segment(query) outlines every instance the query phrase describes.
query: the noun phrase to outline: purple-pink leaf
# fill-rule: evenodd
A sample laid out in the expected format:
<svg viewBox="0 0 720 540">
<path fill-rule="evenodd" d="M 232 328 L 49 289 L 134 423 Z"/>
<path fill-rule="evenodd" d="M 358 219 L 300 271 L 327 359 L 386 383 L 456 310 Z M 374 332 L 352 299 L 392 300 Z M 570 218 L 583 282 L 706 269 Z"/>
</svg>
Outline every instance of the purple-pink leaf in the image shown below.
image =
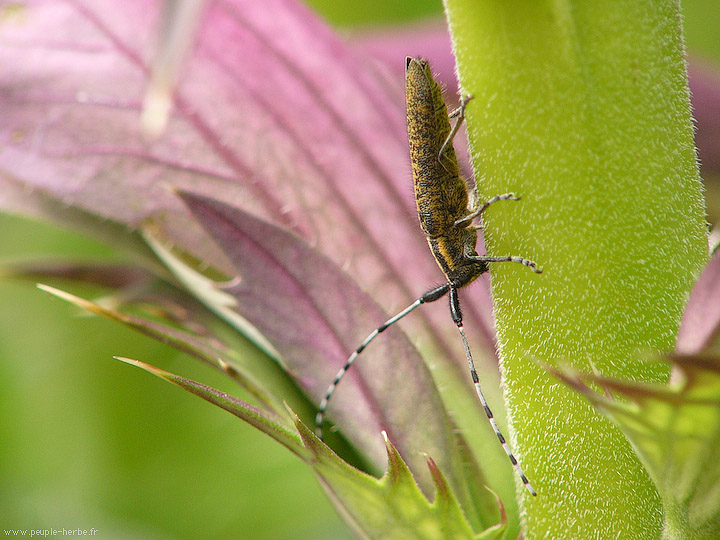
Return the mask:
<svg viewBox="0 0 720 540">
<path fill-rule="evenodd" d="M 192 212 L 228 255 L 237 269 L 239 280 L 224 290 L 237 299 L 236 311 L 255 326 L 275 347 L 287 369 L 300 386 L 318 403 L 348 355 L 386 315 L 355 283 L 331 261 L 295 235 L 223 203 L 185 192 L 182 197 Z M 434 456 L 444 471 L 457 472 L 457 451 L 453 437 L 453 428 L 435 387 L 431 375 L 416 351 L 397 327 L 392 327 L 370 346 L 338 388 L 329 409 L 330 419 L 341 427 L 344 435 L 367 456 L 372 456 L 377 466 L 384 467 L 385 454 L 381 430 L 386 431 L 406 458 L 422 485 L 429 486 L 430 482 L 422 452 Z"/>
<path fill-rule="evenodd" d="M 720 174 L 720 70 L 717 65 L 712 65 L 692 56 L 689 62 L 689 82 L 692 95 L 692 103 L 694 116 L 697 124 L 696 137 L 702 171 L 712 172 L 716 175 Z"/>
<path fill-rule="evenodd" d="M 699 278 L 692 291 L 684 313 L 683 318 L 676 345 L 676 352 L 685 355 L 699 354 L 716 340 L 720 334 L 720 250 L 716 250 L 713 256 Z"/>
<path fill-rule="evenodd" d="M 208 3 L 175 93 L 175 104 L 164 136 L 151 142 L 142 138 L 139 120 L 153 54 L 152 43 L 161 2 L 149 0 L 29 0 L 20 15 L 0 24 L 0 109 L 4 110 L 0 133 L 0 208 L 63 220 L 54 202 L 135 228 L 151 220 L 172 243 L 227 272 L 232 267 L 223 254 L 189 218 L 168 185 L 208 195 L 296 232 L 339 265 L 348 269 L 365 290 L 374 291 L 388 309 L 396 309 L 442 279 L 419 230 L 412 197 L 400 77 L 394 88 L 306 9 L 293 0 L 228 0 Z M 480 328 L 478 313 L 490 313 L 486 287 L 477 286 L 463 295 L 470 326 Z M 419 314 L 419 320 L 432 319 L 431 334 L 447 354 L 460 348 L 442 342 L 447 315 L 436 310 Z M 485 330 L 483 344 L 491 346 L 490 330 Z M 402 67 L 405 55 L 397 55 L 397 65 Z"/>
<path fill-rule="evenodd" d="M 124 264 L 71 262 L 67 260 L 39 259 L 34 260 L 10 262 L 0 265 L 0 275 L 4 277 L 11 277 L 34 280 L 43 280 L 54 279 L 84 282 L 119 290 L 143 288 L 155 279 L 152 274 L 145 270 L 136 266 Z"/>
<path fill-rule="evenodd" d="M 209 3 L 194 48 L 176 92 L 176 105 L 165 137 L 150 144 L 139 135 L 139 108 L 147 82 L 150 46 L 160 3 L 148 0 L 110 1 L 28 1 L 23 16 L 5 22 L 2 29 L 1 67 L 3 121 L 1 167 L 11 177 L 31 190 L 40 188 L 62 202 L 135 227 L 150 217 L 160 218 L 167 237 L 217 263 L 221 260 L 191 228 L 166 184 L 202 191 L 297 231 L 345 261 L 373 251 L 383 237 L 424 250 L 422 238 L 410 234 L 415 225 L 407 173 L 401 102 L 390 99 L 385 88 L 351 56 L 341 42 L 309 13 L 292 1 L 276 0 L 260 3 L 235 0 Z M 388 231 L 383 224 L 385 216 L 394 216 L 403 224 Z"/>
</svg>

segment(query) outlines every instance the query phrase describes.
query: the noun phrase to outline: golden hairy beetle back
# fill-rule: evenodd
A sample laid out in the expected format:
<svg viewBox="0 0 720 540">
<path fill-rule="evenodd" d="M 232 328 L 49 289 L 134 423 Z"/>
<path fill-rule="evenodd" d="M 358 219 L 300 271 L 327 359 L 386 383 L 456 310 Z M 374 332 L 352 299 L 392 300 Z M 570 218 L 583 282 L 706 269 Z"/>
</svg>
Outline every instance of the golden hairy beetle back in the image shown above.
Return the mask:
<svg viewBox="0 0 720 540">
<path fill-rule="evenodd" d="M 449 282 L 453 282 L 459 287 L 465 286 L 487 270 L 487 263 L 468 257 L 477 255 L 475 248 L 477 233 L 471 222 L 462 227 L 455 224 L 470 214 L 467 184 L 460 174 L 456 155 L 452 144 L 451 127 L 440 87 L 434 79 L 427 61 L 408 57 L 406 61 L 406 93 L 408 134 L 415 195 L 420 224 L 427 237 L 432 253 Z"/>
<path fill-rule="evenodd" d="M 468 213 L 468 197 L 466 184 L 460 175 L 456 155 L 451 143 L 440 157 L 440 150 L 450 134 L 451 130 L 447 109 L 443 99 L 441 89 L 433 77 L 428 63 L 423 59 L 408 58 L 406 65 L 406 85 L 407 119 L 410 152 L 416 200 L 421 228 L 430 239 L 447 234 L 449 230 L 454 228 L 454 223 Z"/>
</svg>

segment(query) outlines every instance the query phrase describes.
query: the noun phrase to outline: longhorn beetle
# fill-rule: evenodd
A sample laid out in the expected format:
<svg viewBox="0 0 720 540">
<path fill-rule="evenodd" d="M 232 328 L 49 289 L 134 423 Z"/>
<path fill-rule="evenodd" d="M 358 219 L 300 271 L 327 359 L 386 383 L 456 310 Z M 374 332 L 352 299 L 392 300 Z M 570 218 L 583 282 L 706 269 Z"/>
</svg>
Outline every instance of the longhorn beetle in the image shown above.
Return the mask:
<svg viewBox="0 0 720 540">
<path fill-rule="evenodd" d="M 459 330 L 475 389 L 489 421 L 506 453 L 529 492 L 536 497 L 536 493 L 510 449 L 498 426 L 483 394 L 465 333 L 457 290 L 466 286 L 487 271 L 489 262 L 515 262 L 526 266 L 536 273 L 543 272 L 535 263 L 522 257 L 512 256 L 497 257 L 479 256 L 475 250 L 478 226 L 472 224 L 492 203 L 504 200 L 518 201 L 520 197 L 510 193 L 495 196 L 481 204 L 475 199 L 470 206 L 467 183 L 460 174 L 457 159 L 452 142 L 464 119 L 465 109 L 472 96 L 463 97 L 460 107 L 449 115 L 439 86 L 433 77 L 428 62 L 422 59 L 406 57 L 406 94 L 408 134 L 415 195 L 420 224 L 436 261 L 448 282 L 426 292 L 412 304 L 373 331 L 350 356 L 326 391 L 316 416 L 316 433 L 322 439 L 322 426 L 329 401 L 342 378 L 358 357 L 376 336 L 424 303 L 436 301 L 449 293 L 450 315 Z M 449 118 L 457 117 L 455 125 L 451 128 Z"/>
</svg>

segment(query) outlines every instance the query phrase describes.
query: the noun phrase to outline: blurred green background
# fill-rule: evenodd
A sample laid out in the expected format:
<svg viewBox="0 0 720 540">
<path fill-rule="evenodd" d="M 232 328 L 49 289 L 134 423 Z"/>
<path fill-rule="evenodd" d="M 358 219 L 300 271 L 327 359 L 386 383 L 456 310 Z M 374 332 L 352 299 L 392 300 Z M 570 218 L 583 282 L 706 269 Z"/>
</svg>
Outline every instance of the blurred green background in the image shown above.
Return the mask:
<svg viewBox="0 0 720 540">
<path fill-rule="evenodd" d="M 33 288 L 32 284 L 0 279 L 0 492 L 0 524 L 4 529 L 93 528 L 101 530 L 95 538 L 304 540 L 351 539 L 307 467 L 273 441 L 233 417 L 148 374 L 112 359 L 113 354 L 140 359 L 211 385 L 222 386 L 224 381 L 218 374 L 171 349 L 109 321 L 80 315 L 78 310 Z M 63 255 L 114 257 L 113 251 L 83 237 L 18 218 L 0 215 L 0 258 Z M 441 13 L 441 1 L 311 0 L 311 4 L 335 26 L 353 27 L 404 22 Z M 720 64 L 720 3 L 715 0 L 685 0 L 684 5 L 688 50 Z"/>
</svg>

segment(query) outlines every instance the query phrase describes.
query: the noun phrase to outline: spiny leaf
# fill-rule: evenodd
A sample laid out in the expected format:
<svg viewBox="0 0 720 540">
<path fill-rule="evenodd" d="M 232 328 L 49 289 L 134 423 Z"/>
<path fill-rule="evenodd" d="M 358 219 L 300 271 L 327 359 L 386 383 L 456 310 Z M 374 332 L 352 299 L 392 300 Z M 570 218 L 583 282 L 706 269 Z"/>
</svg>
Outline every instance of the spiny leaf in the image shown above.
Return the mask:
<svg viewBox="0 0 720 540">
<path fill-rule="evenodd" d="M 313 451 L 315 458 L 315 469 L 334 501 L 350 514 L 348 520 L 361 538 L 424 539 L 451 538 L 458 539 L 475 537 L 455 497 L 438 468 L 431 459 L 428 463 L 435 488 L 435 501 L 431 504 L 416 483 L 410 470 L 390 440 L 385 435 L 385 442 L 389 468 L 380 480 L 353 471 L 313 435 L 308 428 L 298 421 L 296 425 L 306 446 Z M 486 538 L 500 538 L 495 535 Z"/>
<path fill-rule="evenodd" d="M 435 482 L 436 488 L 435 500 L 434 505 L 438 507 L 439 514 L 444 523 L 442 527 L 442 531 L 448 531 L 453 529 L 453 524 L 462 522 L 464 518 L 455 496 L 444 477 L 432 458 L 428 456 L 428 466 Z M 500 522 L 484 531 L 475 538 L 479 540 L 498 540 L 504 538 L 507 528 L 507 516 L 503 505 L 499 497 L 495 494 L 495 503 L 500 515 Z"/>
<path fill-rule="evenodd" d="M 465 518 L 454 495 L 434 462 L 430 464 L 437 501 L 430 503 L 418 486 L 405 462 L 389 440 L 385 439 L 388 458 L 388 471 L 380 480 L 361 472 L 344 462 L 321 441 L 290 410 L 296 431 L 289 430 L 273 416 L 223 392 L 136 360 L 117 357 L 122 361 L 140 368 L 188 391 L 244 420 L 282 444 L 313 468 L 324 486 L 359 535 L 364 538 L 403 540 L 434 540 L 439 538 L 466 539 L 476 538 Z M 497 538 L 495 527 L 484 533 L 478 538 Z"/>
<path fill-rule="evenodd" d="M 413 530 L 407 523 L 417 522 L 416 515 L 423 515 L 422 522 L 429 532 L 427 538 L 432 538 L 435 530 L 468 532 L 469 528 L 455 496 L 434 462 L 429 463 L 432 480 L 435 486 L 437 511 L 431 518 L 427 518 L 428 501 L 419 489 L 411 473 L 395 448 L 386 441 L 389 466 L 385 477 L 380 481 L 359 472 L 343 462 L 303 426 L 301 432 L 305 447 L 312 450 L 312 460 L 305 449 L 297 444 L 297 437 L 289 437 L 287 416 L 277 414 L 271 409 L 259 409 L 234 398 L 225 393 L 138 361 L 122 359 L 175 384 L 236 415 L 277 440 L 315 467 L 345 513 L 359 512 L 363 530 L 374 530 L 371 537 L 377 537 L 378 531 L 389 529 L 401 531 L 404 527 L 406 538 Z M 224 350 L 216 343 L 161 324 L 120 312 L 46 285 L 38 285 L 41 289 L 91 312 L 114 320 L 184 351 L 237 378 L 262 398 L 266 399 L 259 384 L 247 380 L 222 357 L 228 358 L 230 351 Z M 357 484 L 371 488 L 367 494 L 369 507 L 350 507 L 355 503 L 359 504 Z M 378 516 L 386 516 L 388 513 L 401 523 L 387 524 Z M 404 501 L 396 510 L 379 508 L 379 504 L 397 504 Z M 344 490 L 348 478 L 356 485 Z M 397 515 L 400 510 L 406 510 L 407 515 Z M 347 477 L 342 479 L 335 474 Z"/>
<path fill-rule="evenodd" d="M 267 434 L 303 459 L 308 460 L 309 454 L 303 446 L 299 437 L 287 427 L 283 418 L 273 413 L 259 409 L 224 392 L 169 372 L 140 361 L 121 357 L 115 357 L 121 361 L 133 365 L 176 385 L 193 394 L 227 411 Z"/>
<path fill-rule="evenodd" d="M 92 313 L 108 318 L 174 347 L 194 357 L 223 372 L 239 383 L 270 410 L 278 414 L 286 412 L 281 402 L 266 391 L 262 383 L 257 380 L 238 363 L 234 362 L 232 351 L 223 347 L 219 341 L 193 335 L 156 322 L 146 320 L 108 308 L 47 285 L 39 284 L 38 288 L 73 304 Z"/>
</svg>

